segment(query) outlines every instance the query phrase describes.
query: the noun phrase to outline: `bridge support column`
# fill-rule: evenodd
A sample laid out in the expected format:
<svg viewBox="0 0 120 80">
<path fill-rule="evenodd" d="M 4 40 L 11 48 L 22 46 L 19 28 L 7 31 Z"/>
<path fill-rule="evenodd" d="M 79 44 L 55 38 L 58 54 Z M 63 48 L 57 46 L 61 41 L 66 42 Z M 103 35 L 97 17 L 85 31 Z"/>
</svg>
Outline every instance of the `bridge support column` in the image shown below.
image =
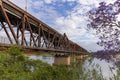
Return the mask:
<svg viewBox="0 0 120 80">
<path fill-rule="evenodd" d="M 60 55 L 55 55 L 54 64 L 57 65 L 63 64 L 64 65 L 70 65 L 70 56 L 68 55 L 62 55 L 58 54 Z"/>
<path fill-rule="evenodd" d="M 89 56 L 87 55 L 80 55 L 76 57 L 76 60 L 84 60 Z"/>
</svg>

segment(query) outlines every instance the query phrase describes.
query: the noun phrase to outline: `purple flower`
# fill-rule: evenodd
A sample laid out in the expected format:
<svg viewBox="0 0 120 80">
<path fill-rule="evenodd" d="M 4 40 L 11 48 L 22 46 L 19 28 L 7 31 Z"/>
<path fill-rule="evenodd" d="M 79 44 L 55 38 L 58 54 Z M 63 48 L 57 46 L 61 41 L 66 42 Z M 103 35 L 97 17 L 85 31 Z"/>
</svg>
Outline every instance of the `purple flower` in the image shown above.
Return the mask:
<svg viewBox="0 0 120 80">
<path fill-rule="evenodd" d="M 88 30 L 94 29 L 95 31 L 96 29 L 96 34 L 99 38 L 100 40 L 97 44 L 104 47 L 105 50 L 109 50 L 120 51 L 120 38 L 119 40 L 120 32 L 120 21 L 116 21 L 118 20 L 117 17 L 117 16 L 120 12 L 120 0 L 118 0 L 113 3 L 107 4 L 104 2 L 99 3 L 99 7 L 95 8 L 94 8 L 88 12 L 88 15 L 90 23 L 88 25 Z"/>
</svg>

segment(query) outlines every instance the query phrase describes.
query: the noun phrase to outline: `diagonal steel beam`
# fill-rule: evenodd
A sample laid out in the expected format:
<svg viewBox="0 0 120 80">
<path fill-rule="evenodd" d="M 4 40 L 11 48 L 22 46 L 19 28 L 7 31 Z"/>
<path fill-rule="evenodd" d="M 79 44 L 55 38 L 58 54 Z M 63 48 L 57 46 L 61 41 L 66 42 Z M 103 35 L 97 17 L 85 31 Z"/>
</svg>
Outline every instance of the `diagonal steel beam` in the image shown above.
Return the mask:
<svg viewBox="0 0 120 80">
<path fill-rule="evenodd" d="M 59 46 L 62 39 L 62 35 L 61 38 L 60 36 L 58 42 L 57 47 L 61 47 Z"/>
<path fill-rule="evenodd" d="M 24 40 L 27 47 L 28 45 L 27 41 L 24 35 Z M 22 32 L 22 30 L 20 29 L 21 34 Z"/>
<path fill-rule="evenodd" d="M 44 41 L 45 44 L 48 49 L 48 45 L 46 41 L 47 39 L 43 30 L 43 26 L 41 26 L 42 33 Z"/>
<path fill-rule="evenodd" d="M 57 34 L 56 32 L 54 35 L 51 43 L 53 44 L 54 41 Z M 52 47 L 52 46 L 53 45 L 49 46 Z"/>
<path fill-rule="evenodd" d="M 40 35 L 41 31 L 40 25 L 39 24 L 38 33 L 38 47 L 41 47 L 41 33 Z"/>
<path fill-rule="evenodd" d="M 37 47 L 36 42 L 34 38 L 32 30 L 29 22 L 28 23 L 28 18 L 26 16 L 26 21 L 28 25 L 30 32 L 32 38 L 34 43 L 35 47 Z"/>
<path fill-rule="evenodd" d="M 6 28 L 5 27 L 4 23 L 2 22 L 1 21 L 2 27 L 6 33 L 9 40 L 11 44 L 13 44 L 12 40 Z"/>
<path fill-rule="evenodd" d="M 12 27 L 12 25 L 10 21 L 4 8 L 2 5 L 2 3 L 0 3 L 0 8 L 5 19 L 8 24 L 8 28 L 9 27 L 14 38 L 16 42 L 16 44 L 19 44 L 18 40 Z"/>
<path fill-rule="evenodd" d="M 66 46 L 65 46 L 68 50 L 69 46 L 69 40 L 66 34 L 64 32 L 64 39 Z"/>
<path fill-rule="evenodd" d="M 22 38 L 21 45 L 24 46 L 25 34 L 24 36 L 25 28 L 25 15 L 23 16 L 22 25 L 21 31 L 22 35 Z"/>
</svg>

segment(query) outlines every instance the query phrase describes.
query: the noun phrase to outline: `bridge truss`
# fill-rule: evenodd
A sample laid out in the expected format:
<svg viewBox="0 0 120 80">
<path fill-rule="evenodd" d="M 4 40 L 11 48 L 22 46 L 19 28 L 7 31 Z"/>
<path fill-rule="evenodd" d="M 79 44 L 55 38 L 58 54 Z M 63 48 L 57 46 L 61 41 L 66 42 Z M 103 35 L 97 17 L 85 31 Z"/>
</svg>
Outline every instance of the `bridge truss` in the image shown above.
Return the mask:
<svg viewBox="0 0 120 80">
<path fill-rule="evenodd" d="M 30 14 L 20 8 L 8 0 L 0 0 L 0 22 L 1 28 L 0 30 L 4 30 L 7 36 L 8 40 L 9 41 L 5 44 L 15 44 L 19 46 L 27 47 L 41 50 L 52 51 L 58 52 L 73 53 L 83 53 L 87 52 L 87 51 L 75 43 L 68 39 L 67 35 L 64 33 L 63 35 L 58 32 L 50 27 L 46 24 L 36 18 Z"/>
</svg>

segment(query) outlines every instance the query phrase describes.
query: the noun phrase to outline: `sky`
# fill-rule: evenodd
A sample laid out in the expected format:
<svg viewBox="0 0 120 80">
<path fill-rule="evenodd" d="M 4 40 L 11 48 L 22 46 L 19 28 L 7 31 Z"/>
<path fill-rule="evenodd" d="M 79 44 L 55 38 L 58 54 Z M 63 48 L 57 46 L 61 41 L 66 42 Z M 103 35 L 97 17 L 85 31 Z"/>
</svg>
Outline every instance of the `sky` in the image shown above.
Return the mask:
<svg viewBox="0 0 120 80">
<path fill-rule="evenodd" d="M 88 31 L 87 28 L 87 21 L 88 17 L 86 15 L 87 12 L 91 9 L 95 7 L 98 7 L 100 2 L 106 1 L 104 2 L 108 3 L 112 3 L 116 0 L 26 0 L 9 0 L 18 6 L 25 10 L 40 20 L 47 24 L 51 27 L 56 30 L 62 34 L 66 33 L 69 39 L 78 44 L 82 47 L 88 50 L 89 51 L 95 51 L 103 49 L 103 48 L 97 45 L 96 42 L 100 41 L 99 40 L 96 36 L 95 34 L 94 36 L 94 31 Z M 25 9 L 25 8 L 27 4 L 27 9 Z"/>
</svg>

